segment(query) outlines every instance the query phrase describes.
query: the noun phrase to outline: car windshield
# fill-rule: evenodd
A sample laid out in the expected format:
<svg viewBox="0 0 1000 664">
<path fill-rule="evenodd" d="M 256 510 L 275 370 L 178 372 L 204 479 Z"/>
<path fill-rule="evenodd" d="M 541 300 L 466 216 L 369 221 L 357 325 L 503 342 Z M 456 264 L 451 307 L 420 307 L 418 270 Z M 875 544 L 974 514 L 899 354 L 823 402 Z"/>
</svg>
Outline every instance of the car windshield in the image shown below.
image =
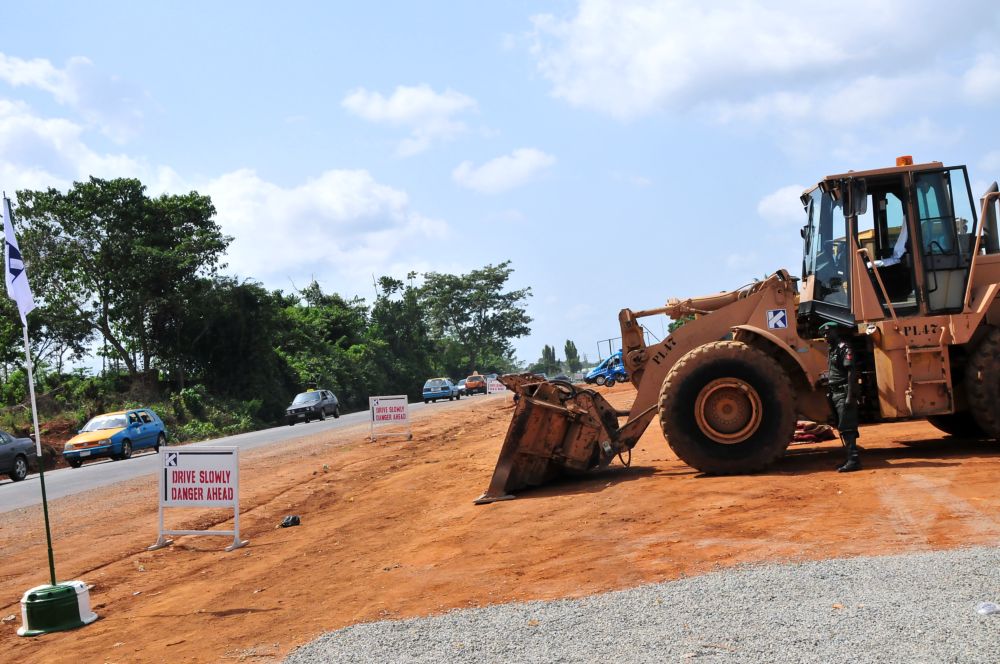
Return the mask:
<svg viewBox="0 0 1000 664">
<path fill-rule="evenodd" d="M 319 401 L 321 397 L 320 392 L 315 392 L 300 393 L 294 398 L 293 405 L 300 404 L 308 403 L 312 402 Z"/>
<path fill-rule="evenodd" d="M 123 413 L 118 415 L 104 415 L 93 418 L 83 427 L 82 432 L 87 432 L 110 429 L 123 428 L 127 426 L 126 416 Z"/>
<path fill-rule="evenodd" d="M 445 381 L 442 379 L 434 379 L 428 380 L 425 384 L 424 388 L 437 388 L 442 387 L 446 385 Z"/>
</svg>

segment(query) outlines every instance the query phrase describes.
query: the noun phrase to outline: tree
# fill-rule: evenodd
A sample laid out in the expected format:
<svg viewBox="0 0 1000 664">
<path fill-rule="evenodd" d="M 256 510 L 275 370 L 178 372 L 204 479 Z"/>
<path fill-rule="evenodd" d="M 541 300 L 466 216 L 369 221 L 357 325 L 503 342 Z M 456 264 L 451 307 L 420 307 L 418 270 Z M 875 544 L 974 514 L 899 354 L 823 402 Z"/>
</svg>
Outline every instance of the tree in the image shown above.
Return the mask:
<svg viewBox="0 0 1000 664">
<path fill-rule="evenodd" d="M 380 292 L 372 308 L 367 336 L 377 349 L 375 355 L 377 365 L 385 386 L 384 391 L 377 393 L 406 394 L 416 399 L 420 396 L 423 382 L 434 373 L 441 373 L 440 367 L 435 367 L 435 344 L 429 335 L 416 289 L 396 279 L 384 276 L 379 280 Z M 445 372 L 456 377 L 457 373 Z M 412 272 L 408 277 L 416 276 Z"/>
<path fill-rule="evenodd" d="M 199 278 L 213 275 L 231 238 L 224 236 L 214 219 L 215 210 L 209 198 L 195 193 L 149 199 L 140 180 L 124 178 L 105 180 L 91 177 L 88 182 L 75 182 L 66 195 L 54 189 L 18 192 L 17 215 L 24 226 L 22 245 L 26 259 L 30 261 L 32 285 L 37 299 L 62 311 L 71 311 L 93 332 L 99 333 L 134 378 L 140 370 L 148 371 L 154 357 L 168 355 L 171 348 L 176 349 L 174 323 L 188 303 Z"/>
<path fill-rule="evenodd" d="M 680 318 L 671 321 L 668 326 L 668 331 L 672 333 L 679 328 L 685 324 L 695 319 L 695 315 L 685 315 Z"/>
<path fill-rule="evenodd" d="M 577 348 L 572 340 L 567 340 L 564 347 L 565 361 L 566 366 L 569 371 L 574 373 L 580 371 L 582 365 Z"/>
<path fill-rule="evenodd" d="M 505 292 L 504 288 L 513 270 L 507 261 L 496 266 L 490 265 L 463 275 L 454 275 L 431 272 L 425 274 L 425 282 L 418 291 L 418 300 L 424 310 L 430 336 L 440 343 L 451 356 L 461 356 L 463 364 L 461 373 L 470 373 L 476 369 L 500 371 L 513 365 L 513 349 L 510 340 L 529 334 L 531 319 L 521 305 L 531 293 L 530 287 Z"/>
<path fill-rule="evenodd" d="M 561 362 L 557 359 L 555 347 L 547 345 L 543 346 L 541 357 L 537 362 L 528 367 L 528 371 L 534 373 L 544 373 L 548 375 L 552 375 L 558 373 L 561 369 Z"/>
</svg>

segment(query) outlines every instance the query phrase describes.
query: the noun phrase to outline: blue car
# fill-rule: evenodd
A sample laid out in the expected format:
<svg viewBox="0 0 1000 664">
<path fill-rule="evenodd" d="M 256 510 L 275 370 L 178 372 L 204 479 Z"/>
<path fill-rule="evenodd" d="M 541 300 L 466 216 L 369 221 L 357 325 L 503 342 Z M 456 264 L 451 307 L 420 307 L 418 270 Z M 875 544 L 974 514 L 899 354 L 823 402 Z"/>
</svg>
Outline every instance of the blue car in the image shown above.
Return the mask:
<svg viewBox="0 0 1000 664">
<path fill-rule="evenodd" d="M 605 360 L 586 375 L 585 382 L 589 384 L 605 385 L 609 387 L 613 386 L 617 382 L 624 382 L 628 379 L 628 375 L 623 366 L 622 361 L 622 352 L 618 351 Z"/>
<path fill-rule="evenodd" d="M 423 387 L 422 397 L 425 404 L 431 401 L 435 402 L 439 399 L 447 398 L 448 400 L 459 399 L 461 398 L 458 388 L 448 378 L 433 378 L 427 380 Z"/>
<path fill-rule="evenodd" d="M 64 446 L 63 456 L 71 467 L 79 468 L 86 459 L 108 457 L 114 460 L 129 459 L 135 450 L 148 449 L 158 451 L 161 446 L 166 444 L 166 430 L 162 421 L 155 412 L 147 407 L 98 415 L 93 418 L 71 439 Z"/>
</svg>

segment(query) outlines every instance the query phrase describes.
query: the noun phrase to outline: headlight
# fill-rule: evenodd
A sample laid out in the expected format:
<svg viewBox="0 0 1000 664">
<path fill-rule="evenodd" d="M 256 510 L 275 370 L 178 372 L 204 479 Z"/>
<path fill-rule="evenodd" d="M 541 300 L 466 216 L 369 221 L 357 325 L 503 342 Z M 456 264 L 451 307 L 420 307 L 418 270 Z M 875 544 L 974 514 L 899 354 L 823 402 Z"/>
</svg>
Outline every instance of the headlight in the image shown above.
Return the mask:
<svg viewBox="0 0 1000 664">
<path fill-rule="evenodd" d="M 74 448 L 74 444 L 70 443 L 66 443 L 64 447 L 64 450 L 73 450 Z"/>
</svg>

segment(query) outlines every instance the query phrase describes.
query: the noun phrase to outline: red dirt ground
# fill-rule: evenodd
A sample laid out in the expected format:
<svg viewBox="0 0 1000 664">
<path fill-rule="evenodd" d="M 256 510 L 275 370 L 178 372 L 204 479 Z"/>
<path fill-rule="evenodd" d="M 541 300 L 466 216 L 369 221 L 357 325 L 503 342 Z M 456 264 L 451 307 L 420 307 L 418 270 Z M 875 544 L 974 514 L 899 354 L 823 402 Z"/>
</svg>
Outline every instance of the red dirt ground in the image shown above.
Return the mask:
<svg viewBox="0 0 1000 664">
<path fill-rule="evenodd" d="M 948 438 L 925 423 L 882 425 L 862 429 L 864 471 L 846 475 L 832 472 L 842 455 L 838 441 L 795 448 L 769 472 L 739 477 L 706 477 L 677 461 L 654 424 L 635 448 L 632 468 L 613 467 L 587 478 L 524 493 L 516 500 L 477 507 L 472 502 L 487 486 L 513 406 L 500 396 L 470 398 L 457 408 L 428 408 L 414 419 L 414 441 L 368 441 L 365 425 L 244 454 L 241 467 L 242 530 L 250 546 L 225 554 L 225 538 L 184 537 L 165 550 L 146 552 L 156 535 L 156 483 L 152 477 L 56 501 L 51 505 L 59 579 L 81 578 L 92 585 L 91 600 L 102 619 L 83 629 L 31 639 L 17 637 L 20 595 L 28 588 L 48 581 L 40 508 L 0 514 L 0 619 L 16 613 L 17 619 L 0 623 L 0 649 L 6 662 L 141 662 L 278 661 L 293 648 L 328 630 L 359 622 L 425 615 L 457 608 L 520 600 L 574 597 L 695 574 L 740 563 L 881 554 L 995 543 L 1000 535 L 1000 496 L 994 487 L 1000 470 L 1000 446 Z M 219 512 L 174 510 L 167 526 L 188 529 L 224 525 Z M 607 391 L 613 404 L 626 407 L 635 394 L 629 385 Z M 285 514 L 301 515 L 301 528 L 275 529 Z"/>
</svg>

